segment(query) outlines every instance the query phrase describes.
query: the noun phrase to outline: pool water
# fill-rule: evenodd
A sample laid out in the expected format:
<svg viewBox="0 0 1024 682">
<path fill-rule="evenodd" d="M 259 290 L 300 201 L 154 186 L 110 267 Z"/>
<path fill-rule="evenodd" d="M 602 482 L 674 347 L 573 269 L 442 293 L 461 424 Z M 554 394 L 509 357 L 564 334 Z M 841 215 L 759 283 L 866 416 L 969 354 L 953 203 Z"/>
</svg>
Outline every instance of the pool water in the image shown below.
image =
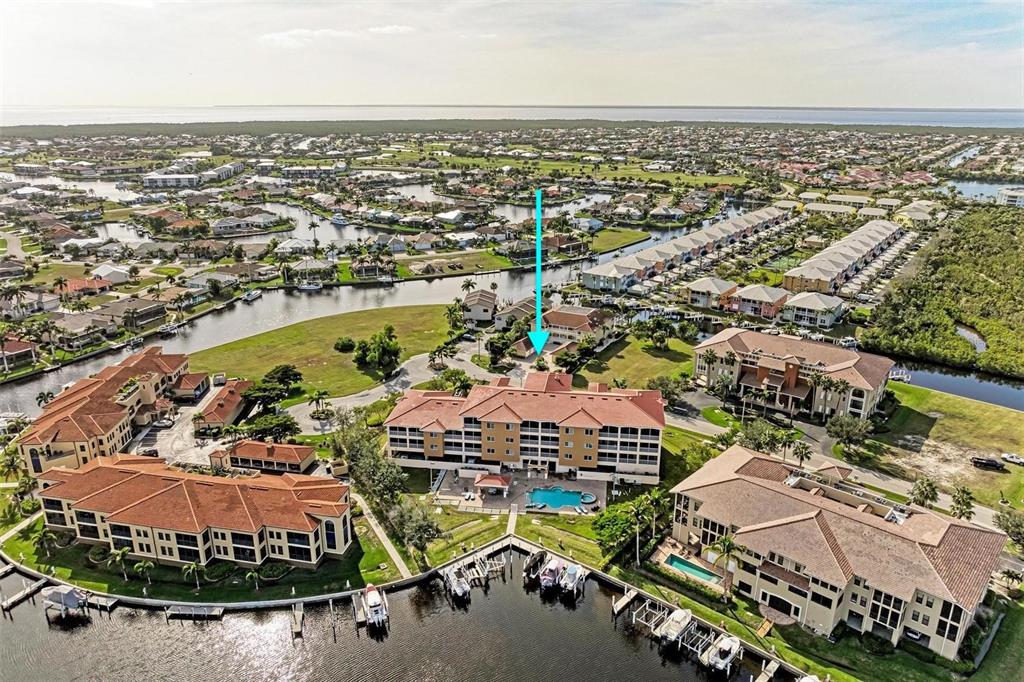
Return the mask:
<svg viewBox="0 0 1024 682">
<path fill-rule="evenodd" d="M 671 554 L 666 561 L 667 565 L 675 569 L 698 579 L 715 584 L 721 583 L 722 578 L 698 565 L 674 554 Z"/>
<path fill-rule="evenodd" d="M 582 501 L 582 495 L 581 491 L 575 490 L 566 490 L 558 486 L 553 487 L 535 488 L 529 492 L 529 501 L 534 504 L 545 504 L 550 508 L 571 507 L 569 508 L 580 506 Z"/>
</svg>

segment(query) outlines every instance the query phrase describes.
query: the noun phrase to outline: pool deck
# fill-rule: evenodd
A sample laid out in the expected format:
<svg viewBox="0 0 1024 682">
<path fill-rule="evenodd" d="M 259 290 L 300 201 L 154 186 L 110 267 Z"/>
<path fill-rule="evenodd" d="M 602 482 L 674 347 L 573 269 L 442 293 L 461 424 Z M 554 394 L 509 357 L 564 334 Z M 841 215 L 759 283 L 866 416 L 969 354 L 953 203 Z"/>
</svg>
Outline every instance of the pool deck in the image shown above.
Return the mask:
<svg viewBox="0 0 1024 682">
<path fill-rule="evenodd" d="M 724 592 L 721 581 L 717 583 L 708 581 L 680 570 L 670 565 L 668 561 L 672 555 L 676 555 L 702 568 L 724 580 L 724 573 L 722 567 L 714 565 L 697 555 L 694 548 L 683 544 L 670 537 L 660 543 L 652 555 L 651 560 L 666 570 L 691 581 L 697 582 L 719 592 Z"/>
<path fill-rule="evenodd" d="M 455 472 L 449 472 L 438 492 L 437 501 L 458 505 L 459 509 L 467 511 L 508 511 L 514 503 L 520 512 L 527 511 L 526 505 L 530 503 L 529 493 L 533 488 L 559 486 L 566 490 L 573 490 L 592 494 L 598 499 L 594 502 L 582 506 L 589 512 L 596 503 L 602 510 L 606 505 L 608 484 L 604 481 L 559 478 L 554 475 L 546 477 L 535 472 L 514 472 L 511 488 L 506 498 L 500 494 L 477 496 L 472 500 L 464 500 L 463 494 L 474 489 L 472 478 L 458 478 Z M 532 512 L 575 513 L 571 507 L 563 507 L 558 509 L 528 510 Z"/>
</svg>

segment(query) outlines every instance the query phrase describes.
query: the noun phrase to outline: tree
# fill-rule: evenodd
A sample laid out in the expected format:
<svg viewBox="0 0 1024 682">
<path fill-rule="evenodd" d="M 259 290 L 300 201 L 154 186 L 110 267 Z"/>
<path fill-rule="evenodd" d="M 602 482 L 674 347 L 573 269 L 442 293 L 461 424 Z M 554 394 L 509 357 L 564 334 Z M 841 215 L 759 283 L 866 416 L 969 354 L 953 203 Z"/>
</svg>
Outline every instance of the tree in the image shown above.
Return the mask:
<svg viewBox="0 0 1024 682">
<path fill-rule="evenodd" d="M 642 527 L 645 525 L 650 508 L 647 500 L 642 497 L 639 497 L 627 503 L 627 510 L 634 527 L 636 543 L 635 547 L 636 551 L 635 560 L 635 565 L 639 566 L 641 562 L 640 555 L 640 535 Z"/>
<path fill-rule="evenodd" d="M 302 381 L 303 377 L 302 373 L 294 365 L 288 364 L 282 364 L 276 366 L 266 373 L 263 378 L 263 382 L 278 384 L 288 389 Z"/>
<path fill-rule="evenodd" d="M 633 524 L 626 508 L 626 503 L 606 507 L 595 517 L 592 527 L 599 545 L 604 553 L 609 555 L 617 551 L 629 538 L 633 531 Z"/>
<path fill-rule="evenodd" d="M 184 579 L 194 578 L 197 590 L 200 589 L 200 577 L 206 573 L 206 567 L 198 562 L 194 561 L 193 562 L 186 564 L 181 567 L 181 572 Z"/>
<path fill-rule="evenodd" d="M 146 578 L 147 584 L 151 584 L 151 579 L 150 574 L 154 567 L 154 562 L 147 560 L 142 560 L 134 564 L 133 568 L 134 572 L 141 576 Z"/>
<path fill-rule="evenodd" d="M 723 584 L 723 597 L 727 599 L 732 587 L 733 575 L 729 568 L 729 563 L 738 557 L 738 555 L 746 551 L 746 547 L 736 543 L 732 535 L 727 534 L 720 537 L 712 543 L 710 548 L 718 554 L 714 562 L 715 565 L 723 565 L 724 572 L 725 576 Z"/>
<path fill-rule="evenodd" d="M 113 549 L 109 552 L 106 563 L 108 567 L 113 566 L 117 566 L 122 573 L 124 579 L 127 583 L 128 579 L 125 563 L 128 554 L 131 550 L 131 547 L 126 546 L 118 549 Z"/>
<path fill-rule="evenodd" d="M 250 401 L 257 403 L 266 408 L 276 404 L 285 398 L 289 394 L 289 389 L 283 385 L 262 381 L 243 391 L 243 397 Z"/>
<path fill-rule="evenodd" d="M 54 399 L 54 393 L 51 391 L 42 391 L 37 394 L 36 399 L 37 405 L 41 407 Z"/>
<path fill-rule="evenodd" d="M 489 355 L 489 360 L 491 367 L 500 365 L 507 355 L 511 347 L 509 340 L 504 334 L 497 334 L 488 339 L 484 345 Z"/>
<path fill-rule="evenodd" d="M 224 292 L 224 285 L 219 280 L 211 278 L 207 280 L 206 284 L 210 294 L 211 298 L 220 298 Z"/>
<path fill-rule="evenodd" d="M 667 512 L 670 506 L 670 499 L 663 488 L 658 487 L 654 487 L 646 495 L 647 501 L 650 508 L 652 537 L 657 537 L 657 522 L 659 514 Z"/>
<path fill-rule="evenodd" d="M 924 476 L 915 481 L 910 492 L 909 501 L 913 504 L 927 508 L 930 508 L 938 499 L 938 490 L 936 484 L 931 478 Z"/>
<path fill-rule="evenodd" d="M 799 466 L 803 467 L 805 463 L 811 459 L 812 455 L 812 450 L 809 444 L 803 441 L 800 441 L 795 444 L 794 451 L 794 456 L 797 461 Z"/>
<path fill-rule="evenodd" d="M 326 405 L 326 401 L 330 396 L 329 392 L 323 389 L 318 389 L 309 395 L 309 400 L 307 404 L 313 406 L 316 411 L 322 411 Z"/>
<path fill-rule="evenodd" d="M 452 391 L 456 396 L 466 396 L 471 389 L 474 383 L 471 377 L 463 370 L 459 368 L 450 368 L 443 371 L 439 378 L 448 390 Z"/>
<path fill-rule="evenodd" d="M 402 348 L 397 339 L 393 325 L 387 325 L 382 331 L 375 334 L 368 340 L 362 340 L 357 344 L 354 356 L 355 363 L 360 366 L 375 369 L 382 375 L 387 377 L 397 369 L 401 355 Z"/>
<path fill-rule="evenodd" d="M 248 571 L 245 575 L 245 580 L 248 582 L 253 582 L 255 590 L 258 591 L 259 589 L 259 574 L 256 568 Z"/>
<path fill-rule="evenodd" d="M 1024 512 L 1020 512 L 1010 509 L 1005 509 L 998 512 L 994 519 L 994 524 L 1009 537 L 1009 538 L 1019 549 L 1024 549 Z"/>
<path fill-rule="evenodd" d="M 5 481 L 16 478 L 21 474 L 23 467 L 23 463 L 16 450 L 9 450 L 0 455 L 0 475 L 2 475 Z"/>
<path fill-rule="evenodd" d="M 462 283 L 460 288 L 463 292 L 468 293 L 474 290 L 477 286 L 475 281 L 471 279 L 467 278 Z"/>
<path fill-rule="evenodd" d="M 428 511 L 424 505 L 406 499 L 392 509 L 388 516 L 390 523 L 405 544 L 421 553 L 425 553 L 429 544 L 433 540 L 443 536 L 444 532 L 436 520 Z"/>
<path fill-rule="evenodd" d="M 856 445 L 862 443 L 872 430 L 870 422 L 848 415 L 840 415 L 831 418 L 826 424 L 826 432 L 830 437 L 834 438 L 844 445 Z"/>
<path fill-rule="evenodd" d="M 974 500 L 972 492 L 965 486 L 957 486 L 954 490 L 952 496 L 952 503 L 950 513 L 956 518 L 963 520 L 970 521 L 974 514 Z"/>
<path fill-rule="evenodd" d="M 461 302 L 456 299 L 457 302 L 451 304 L 445 307 L 445 318 L 450 328 L 452 337 L 456 335 L 456 330 L 461 331 L 464 327 L 465 320 L 464 313 Z"/>
<path fill-rule="evenodd" d="M 294 417 L 288 414 L 264 414 L 246 422 L 244 426 L 246 432 L 250 438 L 261 440 L 269 437 L 275 442 L 281 442 L 290 437 L 296 436 L 301 433 L 301 429 Z"/>
<path fill-rule="evenodd" d="M 737 442 L 744 447 L 768 454 L 776 454 L 781 447 L 784 431 L 780 429 L 763 419 L 757 418 L 744 426 Z"/>
<path fill-rule="evenodd" d="M 718 360 L 718 354 L 712 349 L 708 349 L 700 356 L 706 368 L 705 375 L 705 379 L 710 379 L 710 374 L 714 365 Z"/>
<path fill-rule="evenodd" d="M 48 526 L 43 525 L 32 535 L 33 548 L 44 551 L 47 558 L 50 558 L 52 550 L 56 547 L 57 539 L 56 534 Z"/>
</svg>

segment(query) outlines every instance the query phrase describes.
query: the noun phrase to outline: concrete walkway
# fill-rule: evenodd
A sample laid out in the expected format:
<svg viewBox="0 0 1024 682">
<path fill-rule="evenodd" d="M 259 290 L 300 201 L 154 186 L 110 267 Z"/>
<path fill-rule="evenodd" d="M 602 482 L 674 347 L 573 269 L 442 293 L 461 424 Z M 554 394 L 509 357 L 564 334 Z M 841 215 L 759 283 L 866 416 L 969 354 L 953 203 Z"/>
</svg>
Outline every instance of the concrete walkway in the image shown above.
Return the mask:
<svg viewBox="0 0 1024 682">
<path fill-rule="evenodd" d="M 24 519 L 2 535 L 0 535 L 0 546 L 19 533 L 26 527 L 33 523 L 38 519 L 42 517 L 42 512 L 41 510 Z"/>
<path fill-rule="evenodd" d="M 372 529 L 376 534 L 390 557 L 397 567 L 403 579 L 412 577 L 413 575 L 400 555 L 388 536 L 375 517 L 369 506 L 361 495 L 352 491 L 351 495 L 355 502 L 359 504 L 367 521 Z"/>
<path fill-rule="evenodd" d="M 21 240 L 19 236 L 11 232 L 0 232 L 0 238 L 6 239 L 6 256 L 12 258 L 20 260 L 24 260 L 27 254 L 25 253 L 21 244 Z"/>
<path fill-rule="evenodd" d="M 513 534 L 515 533 L 518 510 L 518 504 L 514 503 L 510 505 L 506 529 L 506 534 Z"/>
</svg>

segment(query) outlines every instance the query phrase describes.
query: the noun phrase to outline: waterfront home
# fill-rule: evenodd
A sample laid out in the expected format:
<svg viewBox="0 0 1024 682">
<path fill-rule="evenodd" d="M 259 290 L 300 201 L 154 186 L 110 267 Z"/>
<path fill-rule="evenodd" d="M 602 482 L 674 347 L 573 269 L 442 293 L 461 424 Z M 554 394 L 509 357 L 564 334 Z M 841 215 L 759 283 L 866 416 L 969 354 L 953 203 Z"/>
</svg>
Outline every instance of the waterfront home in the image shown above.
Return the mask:
<svg viewBox="0 0 1024 682">
<path fill-rule="evenodd" d="M 285 255 L 292 255 L 311 254 L 315 248 L 312 240 L 296 238 L 289 238 L 281 242 L 274 250 L 274 254 Z"/>
<path fill-rule="evenodd" d="M 824 328 L 831 328 L 840 320 L 846 309 L 844 301 L 837 297 L 817 292 L 807 291 L 792 295 L 783 306 L 782 319 L 803 326 L 812 326 Z"/>
<path fill-rule="evenodd" d="M 743 287 L 734 292 L 729 298 L 727 310 L 734 312 L 756 316 L 766 319 L 774 319 L 780 312 L 790 293 L 785 289 L 757 284 Z"/>
<path fill-rule="evenodd" d="M 464 211 L 456 209 L 450 211 L 439 213 L 434 216 L 435 219 L 443 223 L 452 224 L 458 224 L 462 222 L 466 219 L 467 215 Z"/>
<path fill-rule="evenodd" d="M 430 232 L 423 232 L 418 235 L 406 237 L 406 241 L 409 247 L 419 251 L 427 251 L 432 250 L 442 242 L 441 237 Z"/>
<path fill-rule="evenodd" d="M 128 444 L 133 436 L 134 427 L 148 424 L 161 418 L 173 408 L 164 396 L 181 375 L 188 371 L 188 356 L 164 354 L 159 346 L 150 347 L 69 386 L 43 407 L 43 411 L 18 442 L 18 448 L 29 472 L 35 475 L 54 467 L 79 467 L 100 456 L 115 454 Z"/>
<path fill-rule="evenodd" d="M 94 316 L 108 319 L 118 325 L 131 330 L 136 331 L 161 322 L 166 318 L 166 309 L 164 303 L 142 299 L 123 298 L 103 305 L 91 312 Z"/>
<path fill-rule="evenodd" d="M 887 357 L 850 350 L 831 343 L 817 342 L 786 335 L 774 336 L 755 331 L 736 328 L 727 328 L 694 347 L 694 375 L 705 379 L 708 386 L 714 385 L 723 377 L 731 389 L 746 401 L 749 396 L 755 404 L 790 414 L 820 415 L 824 420 L 836 415 L 850 415 L 863 419 L 869 418 L 883 397 L 890 370 L 896 364 Z"/>
<path fill-rule="evenodd" d="M 498 249 L 498 253 L 504 255 L 516 263 L 533 262 L 537 257 L 535 241 L 529 240 L 517 239 L 501 245 Z M 541 243 L 540 255 L 541 261 L 547 260 L 548 254 L 548 248 Z"/>
<path fill-rule="evenodd" d="M 604 222 L 598 219 L 590 217 L 581 217 L 571 219 L 570 222 L 575 229 L 586 231 L 592 233 L 596 233 L 604 227 Z"/>
<path fill-rule="evenodd" d="M 43 487 L 40 493 L 46 525 L 56 531 L 71 531 L 79 542 L 106 546 L 113 550 L 128 548 L 131 560 L 146 559 L 175 566 L 190 563 L 205 565 L 217 560 L 231 561 L 246 566 L 256 566 L 270 559 L 315 569 L 325 557 L 341 558 L 353 540 L 348 486 L 329 478 L 292 474 L 231 478 L 191 473 L 165 464 L 161 459 L 123 455 L 97 458 L 78 469 L 54 468 L 40 476 Z"/>
<path fill-rule="evenodd" d="M 476 324 L 489 324 L 494 320 L 497 304 L 497 296 L 493 291 L 478 289 L 470 292 L 465 296 L 462 303 L 464 320 Z"/>
<path fill-rule="evenodd" d="M 312 279 L 333 281 L 336 277 L 337 265 L 332 262 L 314 258 L 306 257 L 297 262 L 289 264 L 287 266 L 291 271 L 295 279 L 300 280 Z"/>
<path fill-rule="evenodd" d="M 243 440 L 229 446 L 227 449 L 214 451 L 210 456 L 211 466 L 227 469 L 234 468 L 254 469 L 270 473 L 303 473 L 312 466 L 317 459 L 316 449 L 310 446 L 285 444 L 255 440 Z"/>
<path fill-rule="evenodd" d="M 93 278 L 110 281 L 113 285 L 125 284 L 130 281 L 132 278 L 128 268 L 110 263 L 101 263 L 94 268 L 91 272 Z"/>
<path fill-rule="evenodd" d="M 143 185 L 146 189 L 159 188 L 192 188 L 197 187 L 200 183 L 200 179 L 199 175 L 192 173 L 169 173 L 163 174 L 155 172 L 143 175 Z"/>
<path fill-rule="evenodd" d="M 783 287 L 791 292 L 814 291 L 833 294 L 896 241 L 904 234 L 903 228 L 895 222 L 880 220 L 871 220 L 860 227 L 803 262 L 798 266 L 784 272 Z"/>
<path fill-rule="evenodd" d="M 772 457 L 740 446 L 732 446 L 674 487 L 673 538 L 712 565 L 719 558 L 713 543 L 727 534 L 743 549 L 727 565 L 715 570 L 730 572 L 737 592 L 795 620 L 811 632 L 830 634 L 842 623 L 854 631 L 870 633 L 896 645 L 904 638 L 945 658 L 954 659 L 984 597 L 1006 539 L 1003 534 L 913 505 L 901 505 L 846 483 L 838 485 L 835 478 L 810 474 Z"/>
<path fill-rule="evenodd" d="M 234 424 L 248 406 L 248 402 L 243 395 L 245 391 L 255 385 L 253 381 L 234 379 L 230 379 L 224 384 L 197 415 L 192 422 L 196 433 L 211 434 L 218 434 L 225 427 Z"/>
<path fill-rule="evenodd" d="M 531 296 L 522 299 L 514 303 L 496 311 L 494 318 L 494 326 L 497 331 L 503 331 L 507 329 L 517 320 L 523 319 L 532 320 L 536 312 L 535 298 Z"/>
<path fill-rule="evenodd" d="M 612 315 L 603 309 L 576 306 L 560 305 L 543 313 L 542 318 L 542 328 L 550 333 L 549 343 L 553 345 L 557 344 L 563 346 L 570 343 L 577 343 L 585 337 L 590 336 L 599 345 L 612 330 Z"/>
<path fill-rule="evenodd" d="M 228 291 L 239 285 L 239 278 L 233 274 L 221 271 L 210 271 L 200 273 L 186 280 L 184 284 L 186 288 L 207 291 L 210 289 L 210 283 L 215 281 L 219 284 L 223 291 Z"/>
<path fill-rule="evenodd" d="M 33 342 L 21 339 L 11 335 L 6 335 L 0 345 L 0 368 L 6 373 L 20 366 L 35 364 L 38 354 L 38 346 Z"/>
<path fill-rule="evenodd" d="M 76 351 L 101 341 L 104 336 L 111 337 L 118 333 L 118 324 L 110 318 L 88 313 L 55 313 L 49 318 L 54 326 L 54 330 L 49 339 L 62 349 Z"/>
<path fill-rule="evenodd" d="M 385 233 L 379 233 L 373 242 L 375 246 L 383 248 L 391 253 L 404 253 L 406 250 L 406 243 L 404 239 L 397 235 Z"/>
<path fill-rule="evenodd" d="M 350 265 L 350 269 L 354 277 L 361 278 L 368 278 L 393 275 L 397 267 L 393 258 L 389 255 L 363 254 L 352 259 Z"/>
<path fill-rule="evenodd" d="M 180 310 L 192 308 L 210 299 L 209 291 L 205 288 L 170 286 L 151 293 L 143 294 L 140 298 L 163 303 L 166 307 Z"/>
<path fill-rule="evenodd" d="M 11 259 L 2 259 L 0 262 L 0 280 L 9 279 L 14 279 L 24 277 L 26 273 L 26 268 L 23 262 Z"/>
<path fill-rule="evenodd" d="M 713 277 L 704 277 L 685 284 L 681 288 L 679 293 L 683 302 L 696 307 L 716 309 L 723 309 L 728 305 L 730 298 L 738 289 L 738 285 L 734 282 Z"/>
<path fill-rule="evenodd" d="M 209 390 L 211 383 L 209 375 L 204 372 L 187 372 L 180 375 L 170 387 L 169 392 L 169 396 L 175 400 L 182 400 L 190 402 L 196 402 Z"/>
<path fill-rule="evenodd" d="M 672 206 L 660 206 L 650 212 L 649 216 L 653 219 L 661 221 L 677 221 L 682 219 L 687 214 L 682 210 Z"/>
<path fill-rule="evenodd" d="M 583 241 L 576 237 L 566 234 L 551 234 L 542 237 L 542 244 L 548 249 L 563 254 L 571 256 L 580 254 L 587 251 L 587 246 Z"/>
<path fill-rule="evenodd" d="M 232 276 L 237 278 L 239 282 L 265 282 L 273 279 L 278 276 L 279 272 L 277 266 L 256 262 L 246 262 L 220 266 L 214 271 Z"/>
<path fill-rule="evenodd" d="M 616 389 L 594 382 L 585 390 L 573 390 L 571 375 L 559 373 L 529 373 L 521 387 L 513 386 L 508 376 L 493 379 L 490 384 L 473 386 L 464 398 L 442 391 L 408 390 L 384 422 L 388 435 L 388 454 L 404 467 L 457 470 L 469 467 L 494 473 L 510 470 L 534 469 L 597 480 L 653 484 L 658 483 L 662 433 L 665 425 L 663 400 L 660 391 Z"/>
</svg>

